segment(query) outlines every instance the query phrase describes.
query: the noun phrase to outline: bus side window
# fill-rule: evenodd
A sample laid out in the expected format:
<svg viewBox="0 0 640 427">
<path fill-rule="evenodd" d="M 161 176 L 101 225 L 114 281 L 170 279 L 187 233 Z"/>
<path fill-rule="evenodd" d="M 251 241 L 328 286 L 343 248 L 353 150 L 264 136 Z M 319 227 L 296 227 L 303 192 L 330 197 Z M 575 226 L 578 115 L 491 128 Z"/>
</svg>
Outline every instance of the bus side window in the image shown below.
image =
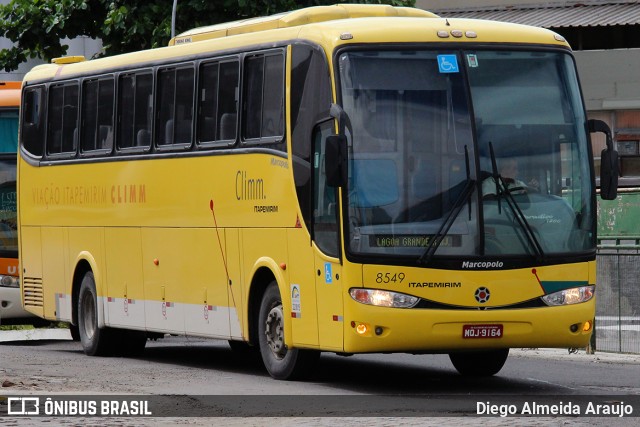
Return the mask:
<svg viewBox="0 0 640 427">
<path fill-rule="evenodd" d="M 114 81 L 112 77 L 107 79 L 93 80 L 83 82 L 82 122 L 81 127 L 81 151 L 85 153 L 100 150 L 111 150 L 113 143 L 113 111 Z"/>
<path fill-rule="evenodd" d="M 193 67 L 188 67 L 163 69 L 158 72 L 158 87 L 156 134 L 156 142 L 158 146 L 171 146 L 179 145 L 183 147 L 191 144 L 192 136 L 194 85 L 195 74 Z"/>
<path fill-rule="evenodd" d="M 78 83 L 72 83 L 66 84 L 51 86 L 49 99 L 50 105 L 50 112 L 48 118 L 47 155 L 72 154 L 76 152 L 78 141 Z"/>
<path fill-rule="evenodd" d="M 237 116 L 239 73 L 239 61 L 235 60 L 218 61 L 202 64 L 200 70 L 200 82 L 198 106 L 198 142 L 203 145 L 213 143 L 217 141 L 225 141 L 223 145 L 230 145 L 235 142 L 237 133 Z"/>
<path fill-rule="evenodd" d="M 124 149 L 137 147 L 146 148 L 150 146 L 151 142 L 151 129 L 153 106 L 153 76 L 151 72 L 146 71 L 131 74 L 121 75 L 119 79 L 118 120 L 117 145 L 119 149 Z"/>
<path fill-rule="evenodd" d="M 284 131 L 284 56 L 280 51 L 248 56 L 245 61 L 245 68 L 243 80 L 243 108 L 242 133 L 243 139 L 251 142 L 268 143 L 277 143 L 281 141 Z"/>
<path fill-rule="evenodd" d="M 22 138 L 22 145 L 24 149 L 32 155 L 38 157 L 42 156 L 43 152 L 43 145 L 44 139 L 42 121 L 42 116 L 44 97 L 44 89 L 41 85 L 40 87 L 30 88 L 25 90 L 23 105 L 22 130 L 21 132 Z"/>
</svg>

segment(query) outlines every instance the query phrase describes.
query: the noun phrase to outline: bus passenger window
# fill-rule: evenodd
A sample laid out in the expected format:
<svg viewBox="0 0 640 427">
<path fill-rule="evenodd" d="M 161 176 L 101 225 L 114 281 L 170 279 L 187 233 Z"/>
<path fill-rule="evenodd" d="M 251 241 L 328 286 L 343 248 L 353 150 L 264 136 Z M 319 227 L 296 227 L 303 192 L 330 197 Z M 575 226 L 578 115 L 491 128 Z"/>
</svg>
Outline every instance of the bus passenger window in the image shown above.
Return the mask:
<svg viewBox="0 0 640 427">
<path fill-rule="evenodd" d="M 219 78 L 220 80 L 218 98 L 217 119 L 220 140 L 236 140 L 237 132 L 237 117 L 239 89 L 239 61 L 233 61 L 231 62 L 224 62 L 220 64 L 220 69 Z"/>
<path fill-rule="evenodd" d="M 142 72 L 133 74 L 122 75 L 119 80 L 118 119 L 119 126 L 117 143 L 119 149 L 124 149 L 138 147 L 146 148 L 150 146 L 151 140 L 151 129 L 153 102 L 153 75 L 149 72 Z"/>
<path fill-rule="evenodd" d="M 112 78 L 107 79 L 84 81 L 83 88 L 82 123 L 81 130 L 81 148 L 83 153 L 100 150 L 111 150 L 113 143 L 113 110 L 114 82 Z"/>
<path fill-rule="evenodd" d="M 264 143 L 278 142 L 284 133 L 284 56 L 279 52 L 257 55 L 246 58 L 245 69 L 243 87 L 243 136 L 245 140 L 259 139 Z"/>
<path fill-rule="evenodd" d="M 236 141 L 238 95 L 239 65 L 237 60 L 222 62 L 214 62 L 203 64 L 200 71 L 200 97 L 198 101 L 198 143 L 205 144 L 217 141 L 228 141 L 232 143 Z"/>
<path fill-rule="evenodd" d="M 191 143 L 193 115 L 194 83 L 194 68 L 173 68 L 160 70 L 158 74 L 158 89 L 156 135 L 157 146 L 166 146 L 179 144 L 183 146 Z"/>
<path fill-rule="evenodd" d="M 50 90 L 51 95 L 49 99 L 50 103 L 50 111 L 48 120 L 47 154 L 52 155 L 75 153 L 77 145 L 78 135 L 77 123 L 78 117 L 78 86 L 75 82 L 71 84 L 67 84 L 52 86 Z"/>
<path fill-rule="evenodd" d="M 198 140 L 200 143 L 205 142 L 214 141 L 216 133 L 216 117 L 218 105 L 218 78 L 219 63 L 206 63 L 200 66 L 200 85 L 199 90 L 200 96 L 198 102 L 199 107 L 198 114 Z"/>
</svg>

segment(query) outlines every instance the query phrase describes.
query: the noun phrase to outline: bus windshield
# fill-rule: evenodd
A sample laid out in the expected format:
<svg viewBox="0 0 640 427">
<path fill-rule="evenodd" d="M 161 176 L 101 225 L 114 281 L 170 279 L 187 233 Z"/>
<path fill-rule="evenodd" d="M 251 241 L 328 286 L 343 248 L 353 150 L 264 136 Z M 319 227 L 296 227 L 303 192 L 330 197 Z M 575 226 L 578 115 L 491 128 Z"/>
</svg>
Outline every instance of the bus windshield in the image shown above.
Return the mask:
<svg viewBox="0 0 640 427">
<path fill-rule="evenodd" d="M 8 251 L 17 253 L 18 248 L 17 231 L 17 215 L 16 182 L 16 169 L 15 154 L 9 158 L 0 154 L 0 253 Z"/>
<path fill-rule="evenodd" d="M 595 250 L 595 242 L 592 218 L 592 182 L 584 112 L 572 59 L 567 53 L 556 51 L 490 51 L 369 50 L 343 52 L 339 58 L 342 105 L 349 118 L 349 177 L 347 194 L 348 252 L 355 255 L 414 257 L 421 262 L 434 256 L 496 256 L 543 257 Z"/>
<path fill-rule="evenodd" d="M 15 256 L 18 250 L 17 229 L 16 169 L 16 157 L 18 134 L 18 108 L 10 108 L 0 109 L 0 153 L 5 153 L 0 155 L 0 253 L 8 252 Z"/>
</svg>

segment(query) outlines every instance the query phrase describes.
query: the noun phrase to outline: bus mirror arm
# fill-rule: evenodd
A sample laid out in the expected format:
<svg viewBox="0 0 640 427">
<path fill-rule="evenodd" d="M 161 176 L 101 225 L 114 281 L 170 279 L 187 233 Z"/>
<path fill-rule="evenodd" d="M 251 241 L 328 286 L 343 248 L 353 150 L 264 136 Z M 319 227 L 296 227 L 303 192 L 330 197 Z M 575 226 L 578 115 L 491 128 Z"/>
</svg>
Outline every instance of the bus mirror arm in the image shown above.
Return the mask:
<svg viewBox="0 0 640 427">
<path fill-rule="evenodd" d="M 353 134 L 349 117 L 340 105 L 332 103 L 330 109 L 330 116 L 338 120 L 338 135 L 346 135 L 346 131 L 347 129 L 352 136 Z"/>
<path fill-rule="evenodd" d="M 610 128 L 604 121 L 592 119 L 588 121 L 588 128 L 590 133 L 600 132 L 605 134 L 606 138 L 606 148 L 602 150 L 601 155 L 600 178 L 600 197 L 604 200 L 614 200 L 617 196 L 617 192 L 619 172 L 619 166 L 618 155 L 613 146 L 612 134 Z"/>
</svg>

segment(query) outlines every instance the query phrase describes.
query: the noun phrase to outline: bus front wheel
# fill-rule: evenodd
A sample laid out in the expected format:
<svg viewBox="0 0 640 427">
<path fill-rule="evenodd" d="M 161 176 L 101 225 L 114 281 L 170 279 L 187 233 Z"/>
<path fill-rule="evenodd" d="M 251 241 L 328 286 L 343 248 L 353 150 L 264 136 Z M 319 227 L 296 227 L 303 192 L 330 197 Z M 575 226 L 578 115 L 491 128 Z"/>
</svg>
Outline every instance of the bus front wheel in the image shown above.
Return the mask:
<svg viewBox="0 0 640 427">
<path fill-rule="evenodd" d="M 272 282 L 268 287 L 263 297 L 258 318 L 259 346 L 264 365 L 271 376 L 276 379 L 287 380 L 299 379 L 307 375 L 319 357 L 319 351 L 288 348 L 284 340 L 284 316 L 281 296 L 276 282 Z"/>
<path fill-rule="evenodd" d="M 85 354 L 92 356 L 101 356 L 108 355 L 111 348 L 110 337 L 110 330 L 98 327 L 97 294 L 93 272 L 89 271 L 85 275 L 82 280 L 79 293 L 78 304 L 78 330 L 80 338 Z"/>
<path fill-rule="evenodd" d="M 509 353 L 509 348 L 505 349 L 461 352 L 450 353 L 449 357 L 452 363 L 458 372 L 464 376 L 483 377 L 491 376 L 496 374 L 501 370 L 505 363 Z"/>
</svg>

